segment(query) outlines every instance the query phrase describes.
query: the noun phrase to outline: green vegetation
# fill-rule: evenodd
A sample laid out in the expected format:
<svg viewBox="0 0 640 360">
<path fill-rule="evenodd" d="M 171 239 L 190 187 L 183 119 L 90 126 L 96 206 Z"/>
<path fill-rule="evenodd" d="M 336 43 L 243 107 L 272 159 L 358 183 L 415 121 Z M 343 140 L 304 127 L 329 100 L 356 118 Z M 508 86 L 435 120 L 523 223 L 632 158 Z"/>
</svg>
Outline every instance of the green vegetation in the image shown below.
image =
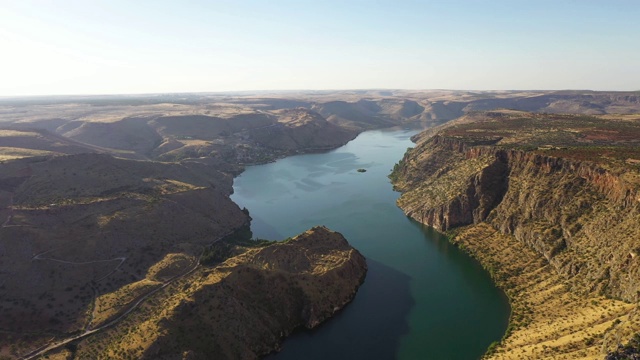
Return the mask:
<svg viewBox="0 0 640 360">
<path fill-rule="evenodd" d="M 399 179 L 400 175 L 400 171 L 403 167 L 404 166 L 402 158 L 398 163 L 395 164 L 391 172 L 388 176 L 392 183 L 396 183 Z"/>
<path fill-rule="evenodd" d="M 497 351 L 496 350 L 500 344 L 500 342 L 499 341 L 495 341 L 491 343 L 487 349 L 485 356 L 488 356 L 493 354 Z"/>
</svg>

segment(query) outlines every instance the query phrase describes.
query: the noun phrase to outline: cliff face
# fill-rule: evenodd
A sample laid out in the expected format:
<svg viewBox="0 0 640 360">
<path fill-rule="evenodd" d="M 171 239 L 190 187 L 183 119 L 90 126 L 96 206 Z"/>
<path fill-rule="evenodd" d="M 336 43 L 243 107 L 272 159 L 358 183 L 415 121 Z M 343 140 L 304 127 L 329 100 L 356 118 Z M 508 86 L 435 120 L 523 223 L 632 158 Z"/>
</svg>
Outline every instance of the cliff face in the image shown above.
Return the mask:
<svg viewBox="0 0 640 360">
<path fill-rule="evenodd" d="M 126 358 L 149 359 L 219 359 L 254 359 L 277 349 L 281 340 L 297 328 L 313 328 L 331 316 L 352 300 L 366 273 L 367 267 L 364 257 L 349 245 L 342 235 L 323 227 L 315 227 L 290 240 L 248 251 L 211 268 L 202 268 L 172 286 L 166 293 L 150 299 L 150 303 L 161 302 L 161 307 L 146 306 L 142 314 L 134 314 L 117 328 L 98 335 L 78 347 L 77 358 Z"/>
<path fill-rule="evenodd" d="M 446 131 L 425 141 L 405 156 L 395 174 L 397 187 L 404 192 L 398 203 L 414 219 L 443 231 L 454 227 L 486 221 L 502 233 L 512 235 L 541 254 L 562 274 L 569 276 L 585 291 L 597 291 L 629 301 L 637 301 L 640 287 L 640 260 L 636 258 L 640 249 L 640 215 L 639 172 L 633 168 L 615 168 L 607 164 L 546 155 L 544 151 L 515 149 L 497 145 L 483 145 L 489 141 L 447 136 Z"/>
<path fill-rule="evenodd" d="M 408 215 L 418 221 L 444 231 L 467 225 L 460 233 L 468 234 L 474 226 L 488 226 L 499 234 L 510 236 L 533 251 L 529 262 L 541 257 L 571 293 L 586 297 L 603 295 L 629 302 L 638 302 L 640 290 L 640 181 L 640 172 L 627 161 L 616 161 L 616 155 L 635 156 L 627 145 L 612 141 L 606 146 L 588 144 L 580 147 L 558 148 L 557 144 L 541 146 L 531 142 L 532 137 L 546 131 L 544 142 L 550 142 L 563 129 L 550 124 L 543 130 L 535 129 L 509 133 L 509 121 L 502 127 L 496 124 L 496 116 L 487 115 L 489 121 L 444 127 L 406 154 L 391 176 L 397 189 L 404 192 L 397 203 Z M 501 253 L 496 252 L 482 261 L 487 268 L 505 267 Z M 481 241 L 473 244 L 461 243 L 475 248 L 474 255 L 484 253 L 491 240 L 483 245 Z M 487 239 L 498 239 L 490 232 L 483 230 Z M 514 136 L 519 138 L 518 146 L 511 146 Z M 587 153 L 592 161 L 584 160 Z"/>
<path fill-rule="evenodd" d="M 629 301 L 637 301 L 640 287 L 640 260 L 636 258 L 640 249 L 640 222 L 638 188 L 623 178 L 629 173 L 615 173 L 593 163 L 575 161 L 519 150 L 509 150 L 488 146 L 469 146 L 460 140 L 446 139 L 436 136 L 406 155 L 398 172 L 399 180 L 395 185 L 404 192 L 398 203 L 412 218 L 443 231 L 459 226 L 487 222 L 503 233 L 512 235 L 544 256 L 560 273 L 571 277 L 585 291 L 597 291 Z M 420 190 L 428 186 L 431 191 L 444 195 L 426 200 Z"/>
</svg>

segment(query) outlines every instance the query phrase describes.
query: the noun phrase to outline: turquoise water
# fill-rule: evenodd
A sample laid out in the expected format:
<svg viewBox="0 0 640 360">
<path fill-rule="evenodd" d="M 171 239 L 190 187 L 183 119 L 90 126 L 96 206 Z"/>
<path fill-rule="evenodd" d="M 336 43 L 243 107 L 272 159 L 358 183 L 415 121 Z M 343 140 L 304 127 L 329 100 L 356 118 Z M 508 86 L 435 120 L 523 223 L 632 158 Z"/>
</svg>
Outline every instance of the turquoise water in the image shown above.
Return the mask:
<svg viewBox="0 0 640 360">
<path fill-rule="evenodd" d="M 448 243 L 443 236 L 407 218 L 395 204 L 399 193 L 393 191 L 387 176 L 394 165 L 413 144 L 409 139 L 412 131 L 366 131 L 343 147 L 327 153 L 294 156 L 269 164 L 250 167 L 235 180 L 233 200 L 250 211 L 254 236 L 269 239 L 283 239 L 300 233 L 315 225 L 324 225 L 343 234 L 367 259 L 369 270 L 365 281 L 353 302 L 338 315 L 313 331 L 298 332 L 284 342 L 282 351 L 268 359 L 478 359 L 490 343 L 501 338 L 507 326 L 509 307 L 505 296 L 492 283 L 488 274 L 471 258 Z M 356 172 L 363 167 L 367 172 Z"/>
</svg>

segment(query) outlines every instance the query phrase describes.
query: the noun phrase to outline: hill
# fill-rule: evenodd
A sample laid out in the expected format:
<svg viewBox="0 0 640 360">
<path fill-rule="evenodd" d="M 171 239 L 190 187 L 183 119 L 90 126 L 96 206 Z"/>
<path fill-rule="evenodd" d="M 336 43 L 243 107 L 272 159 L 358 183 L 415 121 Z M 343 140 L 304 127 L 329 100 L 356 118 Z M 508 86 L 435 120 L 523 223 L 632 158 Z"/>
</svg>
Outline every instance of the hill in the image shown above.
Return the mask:
<svg viewBox="0 0 640 360">
<path fill-rule="evenodd" d="M 153 274 L 161 271 L 175 277 L 196 263 L 204 247 L 247 224 L 250 218 L 228 198 L 231 191 L 231 177 L 211 167 L 199 163 L 168 164 L 117 159 L 105 154 L 80 154 L 54 157 L 33 157 L 0 163 L 0 198 L 1 202 L 0 253 L 1 268 L 0 283 L 3 295 L 0 299 L 0 342 L 3 353 L 23 354 L 50 340 L 97 327 L 125 311 L 140 297 L 167 281 Z"/>
<path fill-rule="evenodd" d="M 193 358 L 207 358 L 214 353 L 227 358 L 256 357 L 274 350 L 285 335 L 302 326 L 311 328 L 328 318 L 352 299 L 367 270 L 364 258 L 340 235 L 320 226 L 286 242 L 274 244 L 252 241 L 247 233 L 250 216 L 230 200 L 232 177 L 215 167 L 198 162 L 166 163 L 120 159 L 104 154 L 79 154 L 75 155 L 31 157 L 0 163 L 0 264 L 0 313 L 0 356 L 33 358 L 48 354 L 65 357 L 71 348 L 81 358 L 127 358 L 128 354 L 148 358 L 168 357 L 186 352 Z M 220 335 L 203 342 L 197 339 L 205 332 Z M 216 259 L 206 266 L 199 265 L 203 259 Z M 122 331 L 130 334 L 123 343 Z M 231 333 L 227 327 L 234 323 Z"/>
<path fill-rule="evenodd" d="M 85 147 L 90 151 L 107 152 L 123 158 L 170 161 L 206 157 L 236 164 L 262 163 L 300 152 L 311 152 L 341 146 L 364 130 L 397 126 L 422 128 L 438 125 L 475 111 L 505 108 L 543 113 L 611 114 L 630 114 L 640 112 L 640 98 L 635 92 L 553 91 L 410 91 L 394 90 L 386 91 L 356 91 L 277 93 L 258 96 L 249 94 L 232 96 L 209 94 L 188 94 L 171 96 L 105 97 L 6 99 L 0 101 L 0 123 L 9 130 L 48 132 L 48 137 L 58 134 L 60 143 L 73 141 L 73 146 Z M 61 147 L 44 146 L 33 138 L 4 136 L 0 146 L 6 147 L 0 153 L 7 157 L 42 155 L 34 150 L 68 154 L 78 151 Z M 295 118 L 305 121 L 291 121 Z"/>
<path fill-rule="evenodd" d="M 366 272 L 365 258 L 351 247 L 342 236 L 323 227 L 315 227 L 287 241 L 250 249 L 213 267 L 200 267 L 191 274 L 176 282 L 164 292 L 152 297 L 140 312 L 130 317 L 119 326 L 78 344 L 75 354 L 78 358 L 108 359 L 115 358 L 160 359 L 188 358 L 193 359 L 210 359 L 213 353 L 217 359 L 256 359 L 276 349 L 284 336 L 299 328 L 313 328 L 331 316 L 352 299 Z M 163 306 L 153 306 L 154 302 Z"/>
</svg>

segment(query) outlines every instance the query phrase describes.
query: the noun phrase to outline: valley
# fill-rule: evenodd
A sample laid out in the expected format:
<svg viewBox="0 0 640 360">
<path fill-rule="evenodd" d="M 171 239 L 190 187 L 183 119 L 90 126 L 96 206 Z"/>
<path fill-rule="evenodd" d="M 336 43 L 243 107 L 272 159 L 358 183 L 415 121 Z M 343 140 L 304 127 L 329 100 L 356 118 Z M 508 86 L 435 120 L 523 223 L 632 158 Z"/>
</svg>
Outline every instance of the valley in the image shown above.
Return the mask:
<svg viewBox="0 0 640 360">
<path fill-rule="evenodd" d="M 452 235 L 452 241 L 478 259 L 510 297 L 513 310 L 511 330 L 490 356 L 516 359 L 522 353 L 535 359 L 540 354 L 602 358 L 638 331 L 635 306 L 638 288 L 637 245 L 640 96 L 634 92 L 528 91 L 497 92 L 372 90 L 355 91 L 241 94 L 171 94 L 167 95 L 0 98 L 0 358 L 171 358 L 183 353 L 188 358 L 204 358 L 212 352 L 231 358 L 257 358 L 277 349 L 283 337 L 300 327 L 315 327 L 353 299 L 367 269 L 364 258 L 338 234 L 323 227 L 304 228 L 294 242 L 260 243 L 241 235 L 250 223 L 249 212 L 232 202 L 233 181 L 248 165 L 268 163 L 292 155 L 321 152 L 341 147 L 366 130 L 396 127 L 428 130 L 414 137 L 419 145 L 408 153 L 391 176 L 403 194 L 398 204 L 413 219 Z M 201 256 L 219 243 L 231 243 L 214 264 L 202 265 Z M 222 323 L 231 332 L 207 344 L 202 331 L 216 333 Z M 331 282 L 332 299 L 317 291 Z M 543 325 L 566 317 L 568 325 Z M 267 305 L 257 313 L 248 310 L 258 303 Z M 261 296 L 242 290 L 260 286 Z M 227 318 L 222 308 L 233 310 L 234 320 Z M 299 259 L 300 252 L 310 253 L 310 259 Z M 282 317 L 268 317 L 277 308 Z M 230 236 L 244 237 L 234 244 Z M 562 306 L 567 312 L 549 312 Z"/>
</svg>

